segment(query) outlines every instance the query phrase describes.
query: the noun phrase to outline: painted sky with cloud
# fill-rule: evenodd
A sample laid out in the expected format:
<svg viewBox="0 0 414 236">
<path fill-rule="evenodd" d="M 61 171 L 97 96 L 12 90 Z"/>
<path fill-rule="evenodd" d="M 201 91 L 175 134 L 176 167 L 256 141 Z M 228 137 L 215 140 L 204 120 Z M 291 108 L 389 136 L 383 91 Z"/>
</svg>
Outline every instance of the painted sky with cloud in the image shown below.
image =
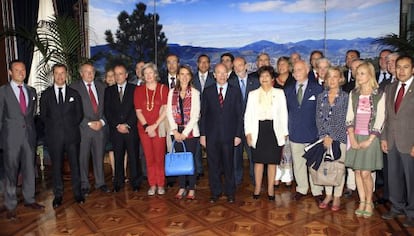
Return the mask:
<svg viewBox="0 0 414 236">
<path fill-rule="evenodd" d="M 324 0 L 240 0 L 156 0 L 155 8 L 160 17 L 160 22 L 168 39 L 168 43 L 207 47 L 240 47 L 259 40 L 267 40 L 279 43 L 295 42 L 307 39 L 324 39 Z M 349 39 L 369 37 L 377 37 L 392 33 L 398 34 L 400 1 L 396 0 L 327 0 L 327 39 Z M 91 46 L 105 44 L 104 30 L 111 29 L 113 33 L 118 27 L 117 15 L 124 10 L 131 13 L 138 1 L 128 0 L 89 0 Z M 147 5 L 147 13 L 154 11 L 154 1 L 141 1 Z"/>
</svg>

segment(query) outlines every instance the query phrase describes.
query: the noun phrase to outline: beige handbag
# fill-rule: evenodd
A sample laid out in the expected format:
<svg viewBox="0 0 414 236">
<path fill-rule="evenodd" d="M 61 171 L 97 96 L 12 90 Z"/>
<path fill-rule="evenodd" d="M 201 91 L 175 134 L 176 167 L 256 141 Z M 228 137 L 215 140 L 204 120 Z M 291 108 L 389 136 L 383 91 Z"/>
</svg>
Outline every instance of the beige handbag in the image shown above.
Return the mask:
<svg viewBox="0 0 414 236">
<path fill-rule="evenodd" d="M 322 159 L 322 162 L 318 169 L 319 170 L 315 170 L 311 167 L 309 169 L 313 183 L 316 185 L 329 186 L 339 186 L 341 183 L 344 176 L 345 171 L 345 167 L 344 162 L 338 160 L 334 160 L 330 161 L 325 159 L 330 159 L 328 158 L 330 157 L 326 156 Z"/>
</svg>

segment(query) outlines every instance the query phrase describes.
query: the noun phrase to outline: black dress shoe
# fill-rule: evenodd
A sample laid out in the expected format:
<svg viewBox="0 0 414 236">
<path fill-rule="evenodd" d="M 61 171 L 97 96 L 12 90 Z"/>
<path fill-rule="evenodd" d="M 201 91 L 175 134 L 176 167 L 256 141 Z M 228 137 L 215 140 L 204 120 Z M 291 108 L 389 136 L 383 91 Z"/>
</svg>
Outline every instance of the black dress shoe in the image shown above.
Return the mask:
<svg viewBox="0 0 414 236">
<path fill-rule="evenodd" d="M 53 201 L 52 206 L 53 204 L 53 208 L 57 208 L 62 205 L 62 198 L 60 197 L 56 197 Z"/>
<path fill-rule="evenodd" d="M 87 197 L 89 194 L 89 189 L 83 188 L 82 187 L 81 192 L 83 197 Z"/>
<path fill-rule="evenodd" d="M 274 196 L 268 195 L 268 200 L 271 201 L 275 201 L 275 196 L 273 195 Z"/>
<path fill-rule="evenodd" d="M 405 221 L 403 222 L 403 226 L 408 228 L 409 227 L 414 227 L 414 219 L 410 217 L 407 217 Z"/>
<path fill-rule="evenodd" d="M 44 206 L 35 202 L 34 203 L 26 204 L 24 204 L 25 207 L 34 209 L 35 210 L 41 210 L 45 208 Z"/>
<path fill-rule="evenodd" d="M 10 210 L 12 211 L 7 211 L 6 218 L 9 220 L 14 221 L 18 220 L 16 213 L 16 211 L 14 210 Z"/>
<path fill-rule="evenodd" d="M 256 200 L 260 198 L 260 194 L 253 194 L 252 196 L 254 197 L 252 198 Z"/>
<path fill-rule="evenodd" d="M 107 193 L 112 192 L 108 189 L 107 185 L 103 185 L 99 187 L 100 191 L 104 193 Z"/>
<path fill-rule="evenodd" d="M 353 190 L 347 188 L 347 189 L 344 190 L 343 195 L 344 197 L 348 198 L 352 197 L 353 193 Z"/>
<path fill-rule="evenodd" d="M 212 203 L 214 203 L 218 201 L 218 196 L 214 196 L 210 197 L 210 198 L 209 202 Z"/>
<path fill-rule="evenodd" d="M 375 199 L 374 204 L 379 205 L 377 204 L 383 205 L 387 203 L 388 201 L 388 200 L 384 198 L 380 198 L 376 200 Z"/>
<path fill-rule="evenodd" d="M 227 198 L 227 202 L 230 203 L 234 203 L 235 201 L 235 200 L 234 196 L 230 196 Z"/>
<path fill-rule="evenodd" d="M 302 198 L 306 196 L 307 195 L 302 194 L 298 192 L 297 192 L 292 196 L 292 200 L 297 201 L 301 200 Z"/>
<path fill-rule="evenodd" d="M 391 211 L 389 211 L 387 212 L 382 215 L 381 216 L 382 219 L 388 220 L 396 218 L 399 216 L 403 216 L 405 214 L 400 213 L 396 213 Z"/>
<path fill-rule="evenodd" d="M 85 198 L 83 197 L 78 197 L 77 199 L 76 197 L 76 202 L 79 204 L 84 204 L 85 202 Z"/>
<path fill-rule="evenodd" d="M 316 202 L 318 205 L 324 200 L 324 196 L 322 195 L 318 195 L 314 196 L 314 198 Z"/>
<path fill-rule="evenodd" d="M 132 188 L 133 192 L 138 192 L 140 188 L 139 186 L 133 186 Z"/>
</svg>

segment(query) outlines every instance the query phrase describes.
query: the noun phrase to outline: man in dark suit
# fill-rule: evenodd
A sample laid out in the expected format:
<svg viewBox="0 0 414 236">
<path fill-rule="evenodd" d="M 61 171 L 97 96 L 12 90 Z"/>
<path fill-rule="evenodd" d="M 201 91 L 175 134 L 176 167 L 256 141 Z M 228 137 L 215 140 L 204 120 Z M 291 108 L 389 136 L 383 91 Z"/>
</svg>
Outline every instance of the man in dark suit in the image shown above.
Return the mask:
<svg viewBox="0 0 414 236">
<path fill-rule="evenodd" d="M 414 85 L 413 81 L 414 67 L 414 59 L 410 56 L 400 56 L 396 61 L 396 72 L 398 81 L 391 84 L 385 88 L 385 93 L 388 95 L 386 101 L 386 109 L 384 128 L 381 137 L 381 147 L 383 151 L 388 154 L 388 165 L 389 199 L 392 204 L 390 211 L 382 215 L 382 219 L 391 219 L 395 218 L 399 215 L 406 215 L 406 220 L 402 223 L 406 227 L 414 227 L 414 132 L 414 124 L 411 119 L 414 115 Z"/>
<path fill-rule="evenodd" d="M 80 126 L 81 138 L 79 159 L 80 157 L 81 188 L 83 196 L 87 196 L 90 190 L 90 186 L 88 178 L 90 154 L 92 155 L 93 167 L 95 182 L 95 187 L 105 193 L 111 192 L 110 191 L 105 183 L 103 163 L 104 165 L 105 131 L 103 127 L 106 123 L 104 116 L 104 98 L 105 84 L 101 81 L 95 80 L 95 68 L 89 61 L 81 65 L 79 70 L 82 80 L 77 81 L 71 85 L 79 94 L 81 96 L 84 116 Z"/>
<path fill-rule="evenodd" d="M 62 203 L 64 187 L 62 179 L 62 169 L 65 153 L 70 164 L 72 187 L 75 199 L 79 203 L 84 203 L 84 198 L 81 193 L 81 185 L 79 165 L 79 158 L 80 132 L 79 125 L 83 118 L 82 102 L 79 93 L 66 85 L 67 77 L 67 67 L 62 64 L 55 64 L 52 69 L 53 72 L 54 84 L 45 90 L 42 94 L 40 101 L 40 116 L 45 126 L 45 139 L 51 159 L 53 171 L 52 180 L 53 178 L 53 192 L 55 197 L 53 201 L 53 208 L 59 207 Z"/>
<path fill-rule="evenodd" d="M 378 84 L 381 84 L 383 81 L 391 79 L 391 75 L 388 71 L 387 68 L 387 56 L 393 52 L 389 49 L 383 49 L 379 54 L 378 64 L 379 66 L 379 71 L 376 72 L 376 77 Z"/>
<path fill-rule="evenodd" d="M 309 69 L 308 76 L 309 80 L 314 81 L 318 81 L 319 77 L 318 73 L 317 72 L 317 62 L 319 59 L 324 57 L 324 55 L 322 51 L 318 50 L 313 50 L 310 55 L 309 62 L 311 66 L 310 71 Z M 292 65 L 294 65 L 293 63 Z"/>
<path fill-rule="evenodd" d="M 166 64 L 167 70 L 166 74 L 162 75 L 161 78 L 161 83 L 166 85 L 170 89 L 174 88 L 177 80 L 177 76 L 179 64 L 180 61 L 178 56 L 174 54 L 169 54 L 166 58 Z"/>
<path fill-rule="evenodd" d="M 224 65 L 225 65 L 227 73 L 228 80 L 235 80 L 237 79 L 237 75 L 236 74 L 233 70 L 233 67 L 234 55 L 228 52 L 224 53 L 220 56 L 220 62 Z"/>
<path fill-rule="evenodd" d="M 234 174 L 234 165 L 233 161 L 234 153 L 234 147 L 241 143 L 242 127 L 242 115 L 241 94 L 240 90 L 227 82 L 228 74 L 225 65 L 221 64 L 217 64 L 214 71 L 217 84 L 204 89 L 201 108 L 200 136 L 200 144 L 207 148 L 208 163 L 209 183 L 212 196 L 211 195 L 210 202 L 216 202 L 223 191 L 229 203 L 234 203 L 235 199 L 235 194 L 236 188 Z M 224 175 L 224 185 L 222 184 L 221 177 L 222 172 Z"/>
<path fill-rule="evenodd" d="M 137 86 L 142 86 L 140 85 L 144 84 L 144 80 L 142 72 L 143 67 L 145 63 L 144 61 L 140 61 L 136 63 L 135 68 L 135 76 L 132 77 L 128 82 Z"/>
<path fill-rule="evenodd" d="M 322 187 L 314 184 L 308 173 L 308 169 L 306 165 L 306 161 L 303 157 L 305 147 L 318 139 L 318 133 L 315 120 L 316 114 L 317 97 L 323 90 L 322 86 L 315 82 L 315 80 L 308 79 L 309 68 L 305 61 L 297 61 L 294 66 L 294 71 L 293 75 L 296 81 L 296 82 L 289 85 L 284 89 L 287 101 L 289 138 L 290 139 L 293 163 L 293 167 L 295 178 L 297 184 L 296 193 L 293 197 L 293 200 L 299 200 L 307 194 L 310 185 L 312 194 L 317 202 L 322 201 Z"/>
<path fill-rule="evenodd" d="M 3 156 L 5 175 L 5 181 L 4 204 L 7 211 L 6 217 L 10 220 L 17 220 L 16 209 L 18 201 L 16 194 L 17 178 L 19 171 L 19 166 L 23 181 L 22 189 L 25 207 L 40 210 L 45 207 L 35 202 L 35 158 L 36 136 L 34 118 L 34 114 L 36 110 L 36 93 L 35 89 L 23 83 L 26 77 L 26 71 L 25 64 L 21 61 L 15 60 L 10 62 L 8 72 L 11 78 L 9 83 L 0 87 L 0 141 L 2 142 Z"/>
<path fill-rule="evenodd" d="M 200 93 L 200 99 L 202 99 L 202 94 L 204 90 L 204 88 L 206 88 L 216 83 L 215 82 L 214 76 L 212 72 L 210 72 L 210 58 L 205 54 L 200 54 L 197 60 L 197 72 L 194 73 L 193 85 Z M 195 156 L 195 160 L 197 175 L 198 178 L 204 176 L 204 169 L 202 161 L 202 150 L 201 145 L 198 145 L 197 148 Z"/>
<path fill-rule="evenodd" d="M 246 107 L 249 92 L 258 88 L 260 85 L 258 77 L 252 77 L 247 75 L 247 64 L 246 60 L 242 57 L 236 57 L 233 62 L 235 72 L 237 76 L 237 80 L 230 80 L 228 83 L 239 89 L 241 93 L 242 113 L 241 115 L 244 121 L 244 114 Z M 243 150 L 245 149 L 248 156 L 250 165 L 249 168 L 249 174 L 252 182 L 254 185 L 254 164 L 251 158 L 251 150 L 247 143 L 243 127 L 241 137 L 242 141 L 241 144 L 235 147 L 234 156 L 234 166 L 236 186 L 242 184 L 243 172 Z"/>
<path fill-rule="evenodd" d="M 263 52 L 259 54 L 258 55 L 256 58 L 256 71 L 250 73 L 247 75 L 251 78 L 254 78 L 258 80 L 258 74 L 257 72 L 260 67 L 265 66 L 270 66 L 270 58 L 269 54 Z M 236 73 L 237 75 L 237 72 Z"/>
<path fill-rule="evenodd" d="M 345 57 L 346 62 L 346 66 L 347 70 L 344 71 L 345 84 L 342 87 L 343 90 L 348 93 L 355 87 L 355 79 L 352 75 L 352 70 L 351 65 L 352 61 L 359 59 L 360 59 L 360 52 L 357 50 L 351 49 L 346 52 L 346 59 Z"/>
<path fill-rule="evenodd" d="M 130 176 L 130 182 L 135 193 L 139 190 L 142 176 L 141 172 L 140 163 L 138 159 L 139 151 L 139 143 L 137 125 L 137 118 L 134 105 L 134 96 L 135 86 L 127 82 L 128 73 L 124 64 L 116 64 L 114 67 L 115 78 L 116 84 L 105 89 L 105 104 L 104 109 L 110 132 L 110 139 L 113 145 L 114 150 L 115 164 L 114 192 L 119 192 L 123 186 L 125 173 L 124 174 L 123 162 L 124 164 L 125 151 L 127 152 Z"/>
</svg>

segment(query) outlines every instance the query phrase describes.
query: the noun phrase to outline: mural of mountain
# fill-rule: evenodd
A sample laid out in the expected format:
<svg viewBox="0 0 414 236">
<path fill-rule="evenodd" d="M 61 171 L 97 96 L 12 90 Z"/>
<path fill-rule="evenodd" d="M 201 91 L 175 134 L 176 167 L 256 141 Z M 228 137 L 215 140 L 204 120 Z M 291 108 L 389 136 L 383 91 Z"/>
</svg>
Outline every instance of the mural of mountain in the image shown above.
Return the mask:
<svg viewBox="0 0 414 236">
<path fill-rule="evenodd" d="M 177 44 L 169 44 L 169 51 L 179 56 L 181 64 L 187 64 L 196 70 L 196 65 L 197 57 L 201 54 L 207 54 L 211 59 L 212 66 L 213 65 L 220 61 L 220 55 L 225 52 L 230 52 L 236 56 L 243 56 L 247 61 L 251 70 L 255 70 L 255 65 L 256 57 L 259 53 L 264 52 L 268 53 L 271 57 L 273 67 L 276 63 L 276 60 L 281 56 L 288 56 L 294 52 L 298 52 L 304 60 L 308 61 L 311 51 L 316 50 L 320 50 L 324 51 L 324 40 L 305 40 L 293 43 L 280 44 L 265 40 L 261 40 L 244 46 L 239 48 L 209 48 L 190 46 L 185 46 Z M 325 56 L 335 65 L 343 65 L 346 51 L 350 49 L 360 50 L 362 58 L 373 58 L 377 57 L 379 52 L 383 47 L 377 43 L 375 43 L 375 38 L 355 38 L 357 39 L 347 40 L 328 39 L 326 42 L 327 47 Z M 93 56 L 100 52 L 110 52 L 116 54 L 116 52 L 112 51 L 108 45 L 99 45 L 91 48 L 91 55 Z M 102 72 L 104 71 L 105 60 L 101 60 L 96 63 L 96 68 Z"/>
</svg>

